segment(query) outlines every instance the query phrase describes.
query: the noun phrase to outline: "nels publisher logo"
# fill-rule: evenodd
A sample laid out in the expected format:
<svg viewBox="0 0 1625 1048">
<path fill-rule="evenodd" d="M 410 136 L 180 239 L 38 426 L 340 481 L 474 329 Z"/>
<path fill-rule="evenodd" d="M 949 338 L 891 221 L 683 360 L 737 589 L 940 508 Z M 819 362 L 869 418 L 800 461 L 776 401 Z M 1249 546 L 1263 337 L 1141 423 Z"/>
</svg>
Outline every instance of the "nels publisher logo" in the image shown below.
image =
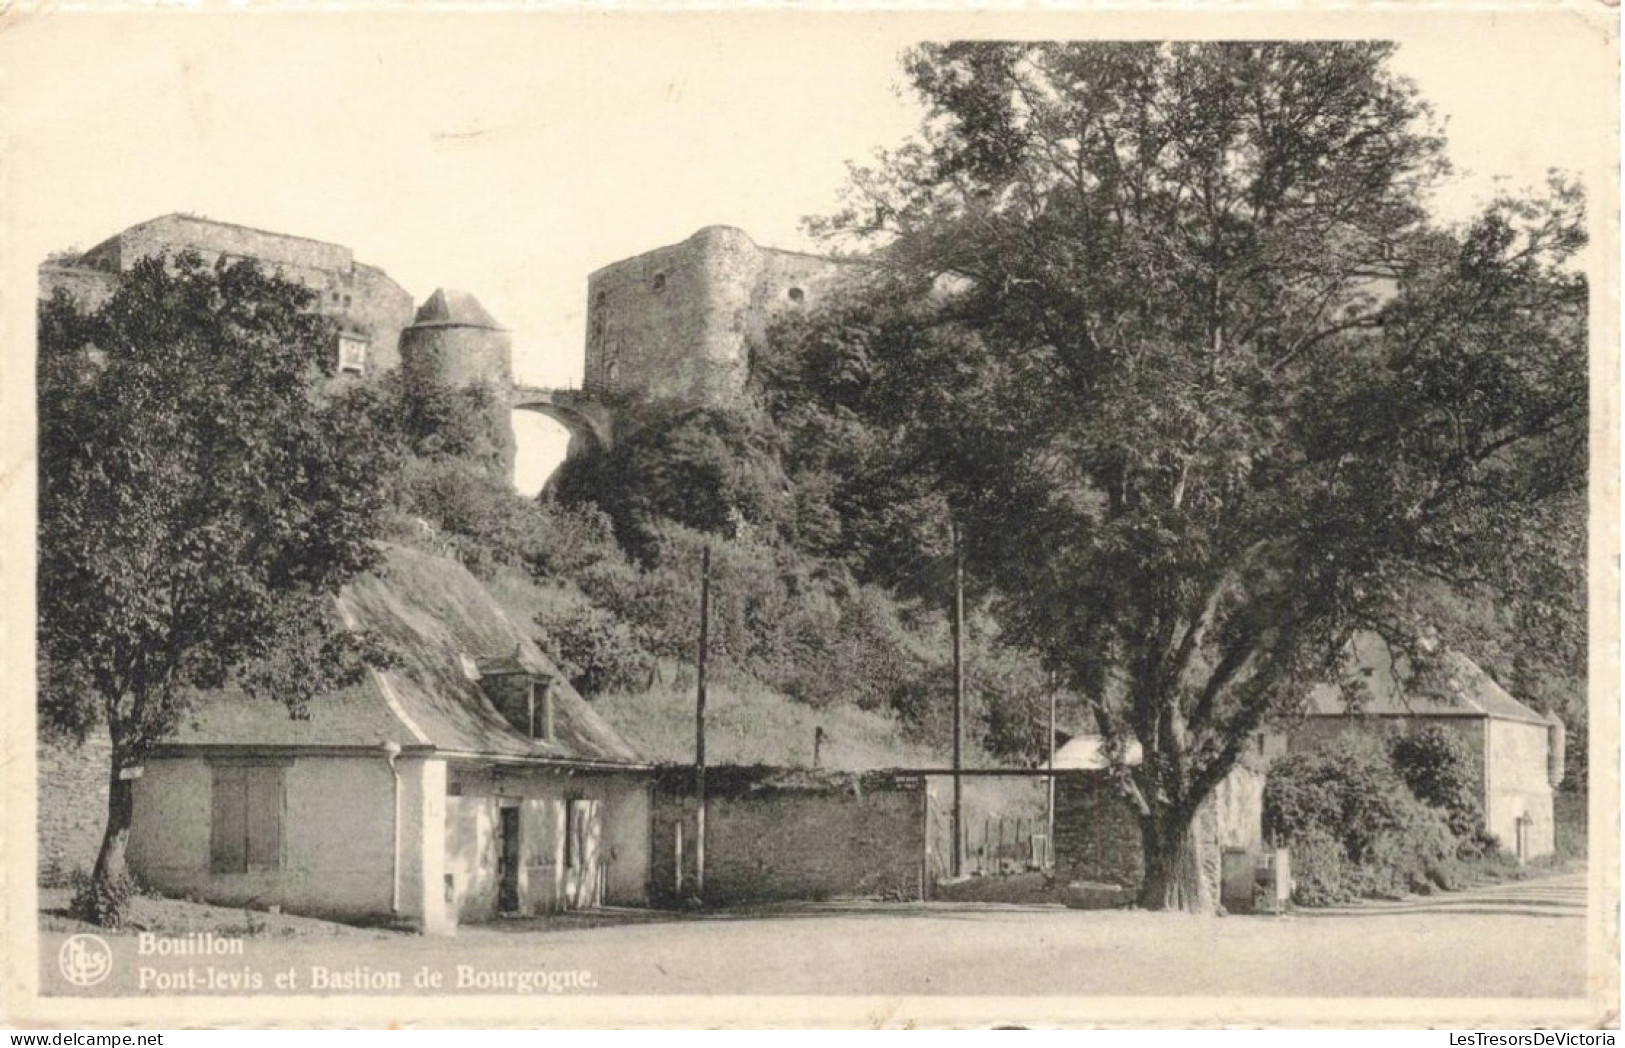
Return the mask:
<svg viewBox="0 0 1625 1048">
<path fill-rule="evenodd" d="M 64 941 L 59 952 L 59 967 L 64 978 L 74 986 L 87 987 L 96 985 L 103 981 L 111 971 L 113 960 L 112 952 L 107 942 L 99 936 L 91 934 L 74 934 Z"/>
</svg>

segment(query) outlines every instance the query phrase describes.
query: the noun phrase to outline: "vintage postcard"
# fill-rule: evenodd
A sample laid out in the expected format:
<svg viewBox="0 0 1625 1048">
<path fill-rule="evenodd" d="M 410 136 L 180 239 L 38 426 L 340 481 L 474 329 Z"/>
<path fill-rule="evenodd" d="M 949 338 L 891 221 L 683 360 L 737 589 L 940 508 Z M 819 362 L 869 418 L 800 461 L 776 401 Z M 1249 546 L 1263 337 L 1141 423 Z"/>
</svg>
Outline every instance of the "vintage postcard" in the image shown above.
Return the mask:
<svg viewBox="0 0 1625 1048">
<path fill-rule="evenodd" d="M 713 7 L 408 5 L 7 7 L 0 11 L 4 660 L 4 1022 L 17 1027 L 1260 1026 L 1618 1029 L 1618 15 L 1609 5 L 1577 3 L 1427 6 Z"/>
</svg>

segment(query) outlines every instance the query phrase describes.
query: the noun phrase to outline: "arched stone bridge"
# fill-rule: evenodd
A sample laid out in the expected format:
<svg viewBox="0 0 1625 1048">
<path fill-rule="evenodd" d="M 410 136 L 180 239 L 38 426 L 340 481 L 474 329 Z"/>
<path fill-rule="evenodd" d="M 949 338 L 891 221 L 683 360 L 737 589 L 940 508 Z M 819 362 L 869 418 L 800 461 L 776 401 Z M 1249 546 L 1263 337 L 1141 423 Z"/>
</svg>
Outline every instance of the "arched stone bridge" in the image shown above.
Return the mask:
<svg viewBox="0 0 1625 1048">
<path fill-rule="evenodd" d="M 590 448 L 609 450 L 613 440 L 613 418 L 609 409 L 590 392 L 576 389 L 549 389 L 514 385 L 510 393 L 510 407 L 514 410 L 534 411 L 554 419 L 566 427 L 571 436 L 569 455 L 576 455 Z"/>
</svg>

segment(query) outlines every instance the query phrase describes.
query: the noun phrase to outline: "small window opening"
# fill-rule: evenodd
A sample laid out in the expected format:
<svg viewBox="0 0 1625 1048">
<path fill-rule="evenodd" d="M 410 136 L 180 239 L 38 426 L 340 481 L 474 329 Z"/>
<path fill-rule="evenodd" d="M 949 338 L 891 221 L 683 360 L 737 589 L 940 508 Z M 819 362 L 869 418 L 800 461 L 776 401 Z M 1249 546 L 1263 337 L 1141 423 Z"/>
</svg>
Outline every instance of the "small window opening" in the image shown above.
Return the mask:
<svg viewBox="0 0 1625 1048">
<path fill-rule="evenodd" d="M 652 286 L 655 291 L 663 291 L 666 285 L 666 274 L 662 273 L 657 273 L 652 280 Z"/>
<path fill-rule="evenodd" d="M 805 297 L 803 289 L 799 287 L 791 287 L 788 291 L 788 297 L 791 302 L 799 304 L 803 302 Z"/>
<path fill-rule="evenodd" d="M 341 336 L 339 343 L 339 372 L 365 374 L 368 344 L 365 340 Z"/>
</svg>

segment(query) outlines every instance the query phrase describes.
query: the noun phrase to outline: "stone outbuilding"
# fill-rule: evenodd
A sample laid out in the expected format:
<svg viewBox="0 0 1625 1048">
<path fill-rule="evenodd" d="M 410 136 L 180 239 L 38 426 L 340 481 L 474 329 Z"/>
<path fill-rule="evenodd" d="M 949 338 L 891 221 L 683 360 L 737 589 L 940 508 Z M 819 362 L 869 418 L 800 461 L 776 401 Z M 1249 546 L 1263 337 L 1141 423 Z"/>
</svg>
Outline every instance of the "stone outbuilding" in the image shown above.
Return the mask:
<svg viewBox="0 0 1625 1048">
<path fill-rule="evenodd" d="M 1538 713 L 1513 697 L 1472 660 L 1461 652 L 1445 651 L 1425 682 L 1405 682 L 1401 675 L 1379 666 L 1364 701 L 1353 711 L 1339 688 L 1324 685 L 1313 693 L 1305 722 L 1290 734 L 1289 748 L 1294 752 L 1308 751 L 1350 736 L 1381 737 L 1418 731 L 1427 726 L 1438 726 L 1460 740 L 1472 756 L 1477 789 L 1487 828 L 1505 851 L 1525 861 L 1554 853 L 1554 791 L 1564 778 L 1565 734 L 1563 722 L 1554 715 Z"/>
<path fill-rule="evenodd" d="M 615 904 L 644 905 L 649 891 L 650 769 L 570 685 L 462 565 L 415 550 L 391 547 L 380 570 L 349 585 L 338 600 L 346 625 L 379 634 L 395 651 L 395 663 L 347 690 L 312 701 L 308 717 L 296 720 L 277 702 L 228 691 L 206 697 L 172 739 L 150 756 L 137 782 L 129 864 L 142 882 L 166 894 L 340 919 L 397 921 L 431 932 L 450 932 L 459 923 Z"/>
</svg>

